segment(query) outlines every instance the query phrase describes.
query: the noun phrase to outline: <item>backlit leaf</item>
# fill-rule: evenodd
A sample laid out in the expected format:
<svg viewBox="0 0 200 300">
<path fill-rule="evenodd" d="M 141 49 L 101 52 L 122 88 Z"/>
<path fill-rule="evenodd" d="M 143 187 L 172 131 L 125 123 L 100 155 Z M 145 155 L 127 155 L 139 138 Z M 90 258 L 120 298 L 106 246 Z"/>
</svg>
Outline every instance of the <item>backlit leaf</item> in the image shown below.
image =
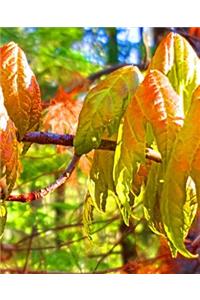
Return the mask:
<svg viewBox="0 0 200 300">
<path fill-rule="evenodd" d="M 114 163 L 113 176 L 119 201 L 124 208 L 124 222 L 126 217 L 130 214 L 130 190 L 131 192 L 133 178 L 137 171 L 139 162 L 145 162 L 145 129 L 144 118 L 135 98 L 134 96 L 124 115 L 123 121 L 120 125 L 118 133 L 117 146 L 115 152 Z"/>
<path fill-rule="evenodd" d="M 167 77 L 157 70 L 152 70 L 154 71 L 150 71 L 136 91 L 135 96 L 140 108 L 148 122 L 151 124 L 156 140 L 158 148 L 161 153 L 163 160 L 167 160 L 170 154 L 173 143 L 177 133 L 180 129 L 183 124 L 184 117 L 183 108 L 183 104 L 180 97 L 177 94 L 172 87 Z"/>
<path fill-rule="evenodd" d="M 90 172 L 90 176 L 88 180 L 88 189 L 93 202 L 96 209 L 101 212 L 105 212 L 107 202 L 110 196 L 115 198 L 114 191 L 114 184 L 112 175 L 113 169 L 114 152 L 113 151 L 101 150 L 95 150 L 92 167 Z"/>
<path fill-rule="evenodd" d="M 91 240 L 90 231 L 90 226 L 92 222 L 93 218 L 93 213 L 94 207 L 92 199 L 89 194 L 88 192 L 87 195 L 86 195 L 83 207 L 83 221 L 84 231 L 88 238 L 89 237 Z"/>
<path fill-rule="evenodd" d="M 160 199 L 164 182 L 164 178 L 167 164 L 170 156 L 173 145 L 177 135 L 183 124 L 184 117 L 182 100 L 173 89 L 167 77 L 157 70 L 154 70 L 149 72 L 136 92 L 135 96 L 146 118 L 151 125 L 155 136 L 158 148 L 162 156 L 162 165 L 153 165 L 148 178 L 146 189 L 144 195 L 144 212 L 150 228 L 155 232 L 160 234 L 164 234 L 160 211 Z"/>
<path fill-rule="evenodd" d="M 132 189 L 133 193 L 137 196 L 140 194 L 141 190 L 143 184 L 146 184 L 147 179 L 149 174 L 150 168 L 151 170 L 152 162 L 149 160 L 145 160 L 147 161 L 143 164 L 139 164 L 141 165 L 139 166 L 137 172 L 133 178 Z"/>
<path fill-rule="evenodd" d="M 82 110 L 80 114 L 78 127 L 74 143 L 76 154 L 80 155 L 88 152 L 93 149 L 97 148 L 99 146 L 104 132 L 110 136 L 117 132 L 121 118 L 125 111 L 128 104 L 129 103 L 136 88 L 142 79 L 142 76 L 140 72 L 136 67 L 131 66 L 127 66 L 117 70 L 110 74 L 95 87 L 91 90 L 89 92 L 84 102 Z"/>
<path fill-rule="evenodd" d="M 26 57 L 23 51 L 14 42 L 10 42 L 2 47 L 0 50 L 0 64 L 1 84 L 4 97 L 4 104 L 7 110 L 9 116 L 12 120 L 17 128 L 18 130 L 21 139 L 26 132 L 35 130 L 38 126 L 41 112 L 41 107 L 40 90 L 38 84 L 34 75 L 28 64 Z"/>
<path fill-rule="evenodd" d="M 186 117 L 184 125 L 177 137 L 168 166 L 165 178 L 165 182 L 161 199 L 161 213 L 165 231 L 169 240 L 181 254 L 189 258 L 196 257 L 192 254 L 185 248 L 184 240 L 187 235 L 190 225 L 191 219 L 186 217 L 184 213 L 184 207 L 186 204 L 186 184 L 191 171 L 193 161 L 197 150 L 200 145 L 200 117 L 199 119 L 200 111 L 200 86 L 195 92 L 192 99 L 192 103 L 189 111 Z"/>
<path fill-rule="evenodd" d="M 191 46 L 187 40 L 180 35 L 175 33 L 171 32 L 163 39 L 157 48 L 155 54 L 150 63 L 149 70 L 155 69 L 159 70 L 168 77 L 172 85 L 177 93 L 184 98 L 184 109 L 186 113 L 190 105 L 190 100 L 193 92 L 200 83 L 200 61 L 196 53 Z"/>
<path fill-rule="evenodd" d="M 162 169 L 163 167 L 157 163 L 153 163 L 148 177 L 143 201 L 144 209 L 144 214 L 149 226 L 154 233 L 163 235 L 163 228 L 161 220 L 160 205 L 160 198 L 163 185 L 164 181 L 161 178 L 163 175 Z"/>
</svg>

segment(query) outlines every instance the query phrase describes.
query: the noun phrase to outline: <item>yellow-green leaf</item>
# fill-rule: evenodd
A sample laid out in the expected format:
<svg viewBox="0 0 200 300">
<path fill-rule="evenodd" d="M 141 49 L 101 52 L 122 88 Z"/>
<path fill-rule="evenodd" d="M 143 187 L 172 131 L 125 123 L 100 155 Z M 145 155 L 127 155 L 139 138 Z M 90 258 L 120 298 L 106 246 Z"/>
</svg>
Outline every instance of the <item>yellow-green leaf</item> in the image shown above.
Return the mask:
<svg viewBox="0 0 200 300">
<path fill-rule="evenodd" d="M 105 212 L 107 202 L 109 199 L 109 197 L 114 197 L 114 184 L 112 175 L 113 167 L 114 152 L 113 151 L 101 150 L 95 150 L 92 167 L 90 173 L 90 175 L 88 181 L 88 189 L 94 205 L 97 210 L 101 212 Z"/>
<path fill-rule="evenodd" d="M 83 226 L 84 232 L 87 236 L 87 237 L 91 239 L 90 225 L 91 225 L 93 218 L 93 213 L 94 207 L 93 202 L 91 197 L 88 192 L 87 195 L 86 195 L 83 207 Z"/>
<path fill-rule="evenodd" d="M 180 35 L 175 33 L 171 32 L 163 39 L 157 48 L 153 58 L 152 59 L 149 68 L 149 70 L 155 69 L 159 70 L 168 77 L 172 85 L 177 93 L 184 98 L 184 108 L 186 112 L 187 112 L 190 105 L 192 93 L 200 83 L 200 61 L 196 53 L 192 47 L 187 40 Z"/>
<path fill-rule="evenodd" d="M 120 125 L 118 133 L 117 144 L 115 152 L 113 174 L 116 190 L 118 197 L 120 206 L 124 207 L 124 220 L 128 224 L 127 219 L 131 212 L 129 203 L 130 199 L 130 193 L 132 186 L 133 178 L 138 168 L 138 162 L 145 162 L 145 121 L 142 113 L 134 96 L 124 115 L 123 121 Z"/>
<path fill-rule="evenodd" d="M 192 99 L 192 103 L 189 111 L 186 117 L 184 125 L 177 137 L 167 169 L 165 178 L 165 182 L 161 199 L 161 213 L 165 231 L 168 238 L 177 250 L 183 255 L 189 258 L 197 257 L 192 254 L 185 248 L 184 241 L 190 226 L 190 218 L 186 218 L 184 211 L 184 207 L 186 204 L 186 186 L 188 178 L 191 172 L 192 164 L 197 150 L 200 145 L 200 86 L 195 92 Z"/>
<path fill-rule="evenodd" d="M 7 110 L 9 116 L 14 123 L 18 130 L 21 139 L 26 132 L 35 130 L 38 126 L 42 108 L 41 105 L 40 90 L 38 84 L 34 75 L 28 64 L 26 57 L 23 51 L 14 42 L 10 42 L 2 47 L 0 50 L 0 84 L 2 88 L 4 99 L 4 104 Z"/>
<path fill-rule="evenodd" d="M 144 211 L 144 215 L 148 223 L 148 225 L 151 229 L 151 230 L 157 234 L 163 235 L 163 229 L 160 210 L 160 198 L 162 189 L 164 182 L 163 178 L 162 180 L 163 174 L 163 166 L 158 164 L 159 163 L 153 163 L 150 170 L 144 195 L 143 204 Z"/>
<path fill-rule="evenodd" d="M 79 123 L 74 142 L 75 152 L 79 155 L 86 153 L 93 149 L 98 148 L 104 133 L 108 134 L 110 136 L 117 132 L 121 118 L 125 112 L 126 108 L 132 97 L 138 85 L 142 79 L 142 76 L 138 68 L 131 66 L 127 66 L 122 68 L 121 68 L 110 74 L 89 92 L 84 102 L 82 110 L 79 117 Z"/>
<path fill-rule="evenodd" d="M 7 210 L 6 206 L 4 202 L 0 200 L 0 239 L 1 239 L 3 234 L 6 222 L 7 216 Z"/>
</svg>

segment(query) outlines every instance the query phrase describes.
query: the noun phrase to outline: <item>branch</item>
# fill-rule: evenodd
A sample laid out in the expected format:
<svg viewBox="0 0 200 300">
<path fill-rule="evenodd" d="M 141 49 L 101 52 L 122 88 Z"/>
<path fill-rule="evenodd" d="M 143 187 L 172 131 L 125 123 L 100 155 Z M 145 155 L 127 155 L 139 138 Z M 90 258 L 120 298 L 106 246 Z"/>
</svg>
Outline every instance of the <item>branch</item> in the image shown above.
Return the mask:
<svg viewBox="0 0 200 300">
<path fill-rule="evenodd" d="M 64 172 L 56 181 L 45 188 L 32 192 L 26 194 L 16 195 L 9 195 L 6 201 L 13 202 L 20 202 L 25 203 L 34 201 L 40 199 L 44 197 L 48 194 L 54 191 L 68 180 L 78 163 L 81 156 L 74 155 L 70 163 L 67 168 Z M 64 135 L 46 132 L 28 132 L 24 137 L 22 141 L 24 142 L 28 142 L 42 144 L 50 144 L 66 146 L 73 146 L 74 135 L 65 134 Z M 162 162 L 161 157 L 159 153 L 150 148 L 146 148 L 146 158 L 156 162 L 161 163 Z M 102 140 L 100 145 L 97 149 L 105 150 L 109 150 L 114 151 L 116 147 L 116 142 L 107 140 Z"/>
<path fill-rule="evenodd" d="M 74 137 L 73 135 L 65 134 L 58 134 L 47 132 L 30 132 L 25 135 L 22 141 L 24 142 L 28 142 L 40 144 L 52 144 L 56 145 L 69 146 L 73 147 L 73 143 Z M 155 151 L 154 150 L 150 148 L 146 148 L 146 158 L 161 164 L 162 161 L 160 153 Z M 114 151 L 116 147 L 116 142 L 107 140 L 102 140 L 100 145 L 97 149 L 104 150 L 109 150 Z"/>
<path fill-rule="evenodd" d="M 63 173 L 56 181 L 45 188 L 39 190 L 34 192 L 31 192 L 27 194 L 18 195 L 18 196 L 13 195 L 9 195 L 7 199 L 6 200 L 6 201 L 24 202 L 31 202 L 35 200 L 38 200 L 44 197 L 55 190 L 69 179 L 71 175 L 78 163 L 80 158 L 80 156 L 78 156 L 74 155 L 70 163 L 66 169 Z"/>
</svg>

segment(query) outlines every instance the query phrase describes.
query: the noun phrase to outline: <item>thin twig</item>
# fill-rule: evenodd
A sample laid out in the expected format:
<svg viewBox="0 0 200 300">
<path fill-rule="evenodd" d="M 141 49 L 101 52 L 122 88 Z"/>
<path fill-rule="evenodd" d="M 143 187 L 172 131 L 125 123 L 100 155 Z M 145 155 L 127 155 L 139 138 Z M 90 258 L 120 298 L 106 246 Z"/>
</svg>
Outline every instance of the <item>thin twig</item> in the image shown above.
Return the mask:
<svg viewBox="0 0 200 300">
<path fill-rule="evenodd" d="M 71 175 L 78 163 L 80 158 L 80 156 L 74 155 L 70 163 L 66 169 L 56 181 L 48 186 L 44 188 L 37 191 L 31 192 L 27 194 L 18 195 L 18 196 L 13 195 L 9 195 L 7 199 L 5 200 L 8 201 L 13 202 L 13 201 L 25 203 L 28 202 L 30 202 L 44 198 L 46 195 L 54 191 L 65 182 L 69 179 Z"/>
</svg>

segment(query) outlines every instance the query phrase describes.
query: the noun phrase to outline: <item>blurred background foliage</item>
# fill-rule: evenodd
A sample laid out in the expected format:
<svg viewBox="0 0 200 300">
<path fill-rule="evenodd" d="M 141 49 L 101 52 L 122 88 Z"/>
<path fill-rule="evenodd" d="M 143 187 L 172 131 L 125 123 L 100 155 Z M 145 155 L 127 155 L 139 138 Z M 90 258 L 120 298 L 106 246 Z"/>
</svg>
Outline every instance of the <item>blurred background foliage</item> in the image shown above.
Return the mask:
<svg viewBox="0 0 200 300">
<path fill-rule="evenodd" d="M 136 273 L 199 273 L 199 260 L 187 261 L 179 257 L 175 260 L 171 258 L 168 248 L 164 241 L 151 232 L 144 221 L 133 220 L 129 229 L 124 225 L 114 206 L 104 215 L 94 213 L 94 220 L 90 228 L 91 240 L 86 236 L 83 226 L 83 205 L 87 190 L 87 176 L 89 168 L 89 158 L 83 158 L 78 168 L 69 181 L 55 192 L 44 199 L 31 204 L 8 203 L 8 218 L 4 235 L 1 241 L 0 256 L 0 273 L 107 273 L 111 272 Z M 54 124 L 44 123 L 42 130 L 63 129 L 56 125 L 65 121 L 61 111 L 54 105 L 59 102 L 58 98 L 59 90 L 62 86 L 66 93 L 78 82 L 84 81 L 88 76 L 108 67 L 120 64 L 135 64 L 144 70 L 147 66 L 159 41 L 169 28 L 122 28 L 0 28 L 0 46 L 11 41 L 16 42 L 24 51 L 40 85 L 43 101 L 54 107 L 53 118 Z M 22 157 L 22 167 L 23 171 L 12 193 L 24 193 L 44 187 L 54 181 L 66 166 L 72 155 L 72 150 L 46 145 L 32 145 L 27 154 Z M 188 28 L 180 29 L 184 32 L 198 39 L 199 32 Z M 81 101 L 84 96 L 84 92 L 74 95 Z M 135 214 L 142 214 L 139 203 L 139 199 Z M 47 108 L 44 112 L 44 117 L 51 113 Z M 74 122 L 78 121 L 68 115 L 69 121 Z M 65 128 L 60 133 L 67 132 L 69 127 Z M 199 224 L 196 220 L 196 231 Z"/>
</svg>

